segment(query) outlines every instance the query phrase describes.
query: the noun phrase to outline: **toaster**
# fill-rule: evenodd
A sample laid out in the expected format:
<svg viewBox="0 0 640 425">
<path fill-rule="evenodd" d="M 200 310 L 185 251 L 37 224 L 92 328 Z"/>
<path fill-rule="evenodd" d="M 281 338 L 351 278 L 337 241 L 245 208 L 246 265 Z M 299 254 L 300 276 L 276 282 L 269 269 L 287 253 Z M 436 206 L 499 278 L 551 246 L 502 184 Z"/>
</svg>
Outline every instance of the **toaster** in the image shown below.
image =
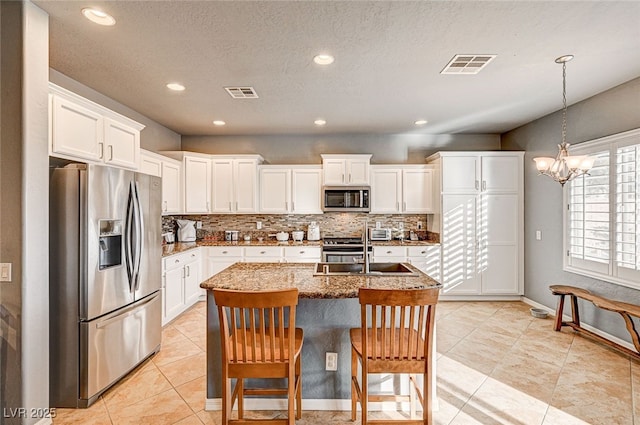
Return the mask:
<svg viewBox="0 0 640 425">
<path fill-rule="evenodd" d="M 392 238 L 392 232 L 390 228 L 372 228 L 371 230 L 370 228 L 369 239 L 372 241 L 390 241 Z"/>
</svg>

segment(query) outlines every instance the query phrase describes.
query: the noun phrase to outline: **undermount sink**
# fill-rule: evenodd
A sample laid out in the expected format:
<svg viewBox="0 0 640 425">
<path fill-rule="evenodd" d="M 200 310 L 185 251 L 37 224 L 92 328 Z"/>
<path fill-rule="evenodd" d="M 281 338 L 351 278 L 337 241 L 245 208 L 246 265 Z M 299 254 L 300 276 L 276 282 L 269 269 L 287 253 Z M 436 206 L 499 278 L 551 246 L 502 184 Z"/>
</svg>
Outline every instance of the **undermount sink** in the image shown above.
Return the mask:
<svg viewBox="0 0 640 425">
<path fill-rule="evenodd" d="M 328 276 L 353 275 L 382 276 L 417 276 L 418 274 L 412 270 L 403 263 L 370 263 L 369 273 L 364 273 L 364 264 L 358 263 L 317 263 L 313 274 L 317 276 L 321 275 Z"/>
</svg>

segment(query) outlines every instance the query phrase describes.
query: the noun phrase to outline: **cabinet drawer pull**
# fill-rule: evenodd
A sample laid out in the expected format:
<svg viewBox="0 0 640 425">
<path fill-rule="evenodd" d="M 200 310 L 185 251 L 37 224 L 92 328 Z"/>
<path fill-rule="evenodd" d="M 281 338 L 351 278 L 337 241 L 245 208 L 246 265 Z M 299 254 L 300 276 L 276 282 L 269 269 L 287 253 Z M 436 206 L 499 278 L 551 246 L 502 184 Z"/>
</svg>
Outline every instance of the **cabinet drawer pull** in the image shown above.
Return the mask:
<svg viewBox="0 0 640 425">
<path fill-rule="evenodd" d="M 222 254 L 226 254 L 229 252 L 227 251 L 222 251 Z"/>
<path fill-rule="evenodd" d="M 179 259 L 175 259 L 174 263 L 178 263 L 181 261 Z"/>
<path fill-rule="evenodd" d="M 260 254 L 266 254 L 266 251 L 260 251 Z"/>
<path fill-rule="evenodd" d="M 421 251 L 421 254 L 426 254 L 426 251 Z"/>
<path fill-rule="evenodd" d="M 385 253 L 390 254 L 392 253 L 392 251 L 388 251 Z"/>
<path fill-rule="evenodd" d="M 303 251 L 299 251 L 300 254 L 304 254 L 305 253 L 304 249 Z"/>
</svg>

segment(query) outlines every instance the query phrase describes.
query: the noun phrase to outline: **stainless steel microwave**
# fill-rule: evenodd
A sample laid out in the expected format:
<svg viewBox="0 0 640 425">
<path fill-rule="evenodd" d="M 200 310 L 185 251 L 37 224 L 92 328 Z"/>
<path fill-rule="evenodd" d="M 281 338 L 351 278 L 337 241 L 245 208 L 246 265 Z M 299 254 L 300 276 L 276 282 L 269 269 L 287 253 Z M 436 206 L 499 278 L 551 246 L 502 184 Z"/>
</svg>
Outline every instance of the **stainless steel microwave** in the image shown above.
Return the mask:
<svg viewBox="0 0 640 425">
<path fill-rule="evenodd" d="M 370 186 L 323 186 L 323 211 L 328 212 L 336 211 L 345 212 L 370 212 Z"/>
</svg>

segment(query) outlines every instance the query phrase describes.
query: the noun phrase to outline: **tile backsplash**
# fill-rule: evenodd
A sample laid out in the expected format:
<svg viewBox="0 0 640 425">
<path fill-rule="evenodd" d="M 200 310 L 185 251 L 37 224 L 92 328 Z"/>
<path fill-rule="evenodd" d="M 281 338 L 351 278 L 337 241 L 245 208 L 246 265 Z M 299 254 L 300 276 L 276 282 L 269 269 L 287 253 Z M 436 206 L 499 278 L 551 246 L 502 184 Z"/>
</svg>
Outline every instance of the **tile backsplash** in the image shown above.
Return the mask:
<svg viewBox="0 0 640 425">
<path fill-rule="evenodd" d="M 290 215 L 244 214 L 240 215 L 220 214 L 203 215 L 163 216 L 163 232 L 177 232 L 176 219 L 202 221 L 202 229 L 197 230 L 197 239 L 224 239 L 224 230 L 238 230 L 241 238 L 247 234 L 253 239 L 260 237 L 266 238 L 280 231 L 291 232 L 297 230 L 305 230 L 305 240 L 307 227 L 311 221 L 316 221 L 320 227 L 321 237 L 361 237 L 362 227 L 365 221 L 369 221 L 369 226 L 375 226 L 378 221 L 383 228 L 390 227 L 398 230 L 401 222 L 405 231 L 405 237 L 409 238 L 409 231 L 413 230 L 420 239 L 438 242 L 440 236 L 427 230 L 432 228 L 433 220 L 433 215 L 423 214 L 376 214 L 354 213 L 324 213 L 326 214 Z M 261 222 L 262 229 L 257 229 L 257 222 Z M 418 229 L 418 222 L 421 222 L 422 229 Z"/>
</svg>

